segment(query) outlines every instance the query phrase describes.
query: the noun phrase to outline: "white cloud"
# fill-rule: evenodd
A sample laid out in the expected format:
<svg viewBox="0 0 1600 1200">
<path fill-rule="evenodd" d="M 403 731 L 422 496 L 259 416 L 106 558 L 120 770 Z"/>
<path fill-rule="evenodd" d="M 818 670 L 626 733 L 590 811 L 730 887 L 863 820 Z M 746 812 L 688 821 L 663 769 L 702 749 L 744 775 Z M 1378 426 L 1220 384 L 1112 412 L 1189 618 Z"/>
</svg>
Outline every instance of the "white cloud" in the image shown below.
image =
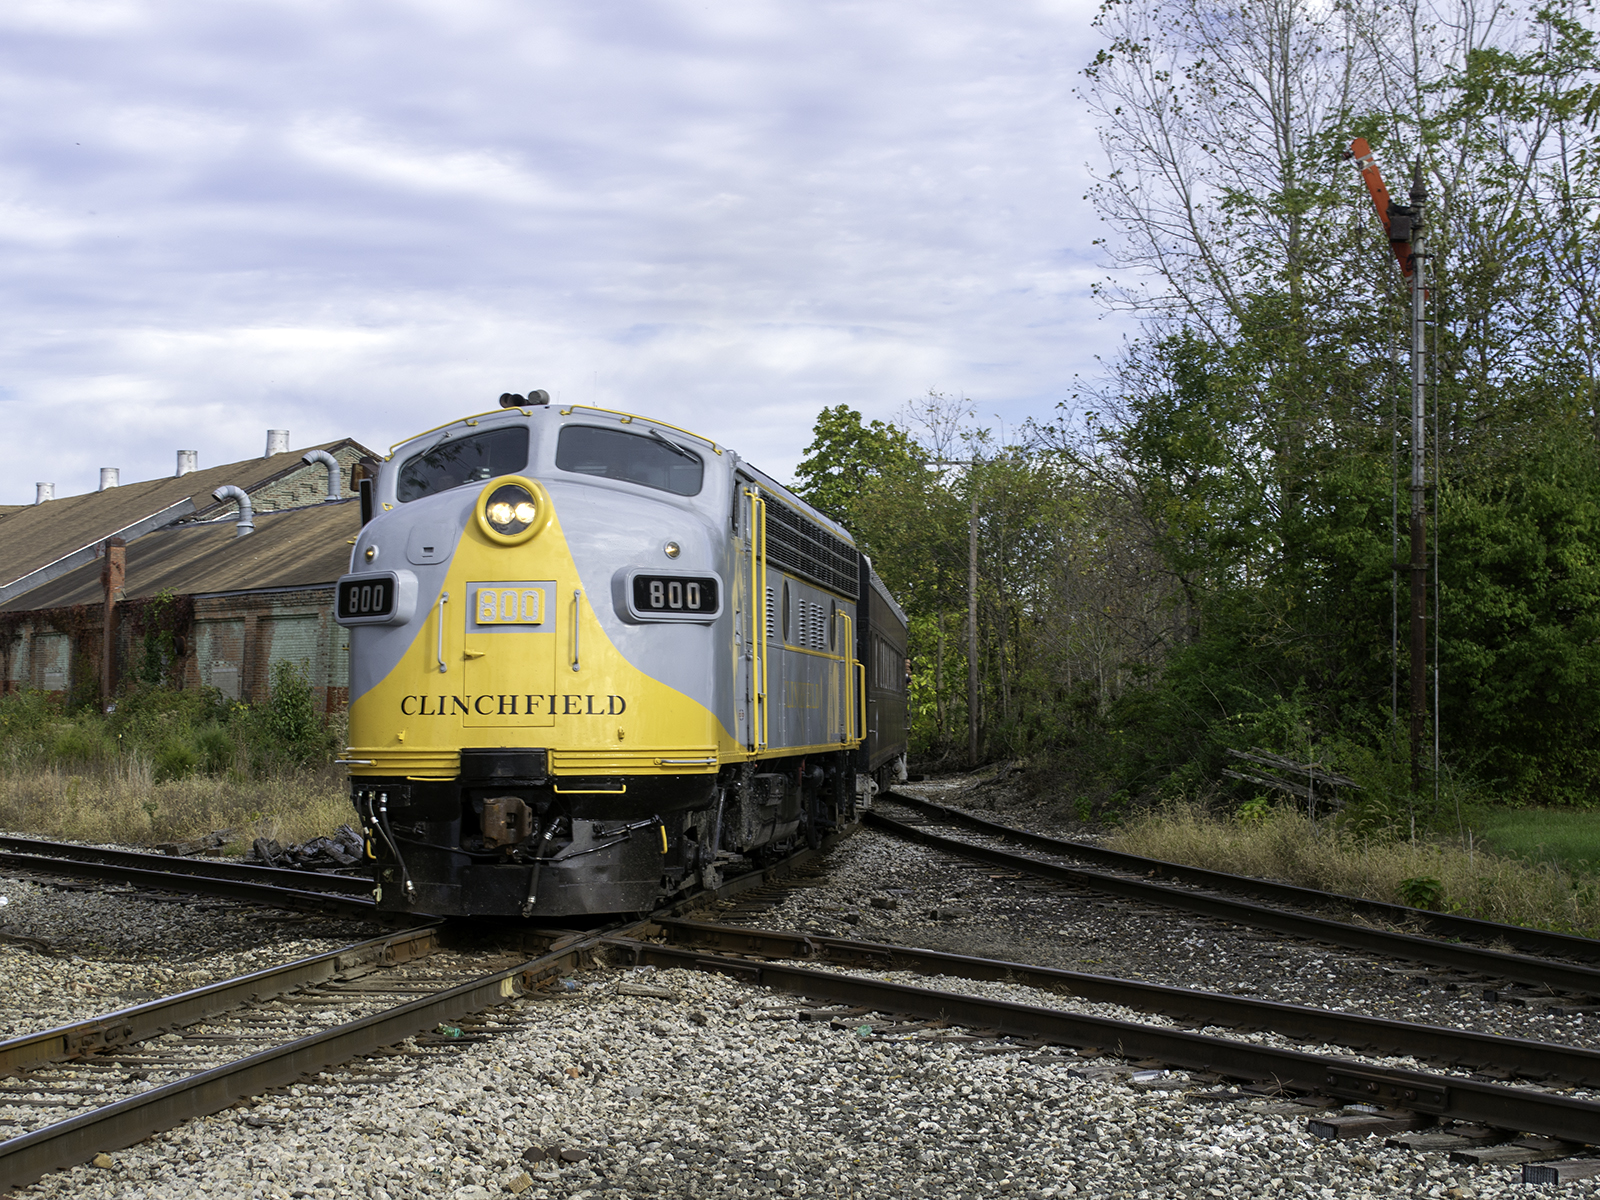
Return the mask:
<svg viewBox="0 0 1600 1200">
<path fill-rule="evenodd" d="M 211 463 L 258 454 L 266 427 L 290 427 L 296 445 L 349 434 L 381 449 L 412 431 L 493 403 L 500 391 L 544 387 L 566 399 L 649 413 L 707 433 L 783 476 L 799 457 L 819 408 L 843 402 L 883 418 L 931 387 L 968 394 L 1010 423 L 1049 412 L 1116 334 L 1089 299 L 1097 224 L 1081 197 L 1093 141 L 1070 94 L 1075 72 L 1093 53 L 1092 0 L 1003 4 L 594 0 L 303 0 L 130 0 L 120 4 L 6 6 L 0 42 L 0 302 L 1 502 L 27 502 L 41 473 L 68 494 L 94 487 L 96 466 L 121 465 L 126 480 L 167 473 L 180 442 Z"/>
</svg>

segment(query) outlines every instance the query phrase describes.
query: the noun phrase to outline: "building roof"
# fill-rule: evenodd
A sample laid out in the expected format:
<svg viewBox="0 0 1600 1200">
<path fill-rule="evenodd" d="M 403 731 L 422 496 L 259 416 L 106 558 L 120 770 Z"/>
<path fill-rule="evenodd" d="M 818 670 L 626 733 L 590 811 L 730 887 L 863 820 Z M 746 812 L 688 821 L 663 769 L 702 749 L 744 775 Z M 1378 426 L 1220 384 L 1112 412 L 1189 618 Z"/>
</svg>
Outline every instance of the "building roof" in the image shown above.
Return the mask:
<svg viewBox="0 0 1600 1200">
<path fill-rule="evenodd" d="M 211 494 L 215 488 L 230 484 L 252 493 L 299 472 L 325 472 L 325 466 L 304 463 L 302 456 L 309 449 L 337 450 L 352 449 L 366 456 L 372 453 L 349 438 L 333 442 L 150 481 L 132 483 L 86 494 L 47 501 L 4 514 L 0 521 L 0 595 L 18 590 L 11 586 L 30 574 L 119 534 L 131 540 L 177 520 L 206 518 L 237 510 L 233 501 L 217 502 Z M 27 608 L 42 607 L 29 601 Z"/>
<path fill-rule="evenodd" d="M 234 519 L 173 525 L 147 534 L 127 546 L 124 598 L 151 597 L 163 591 L 188 595 L 238 591 L 330 585 L 348 570 L 351 541 L 361 526 L 359 500 L 349 499 L 254 515 L 255 533 L 238 538 Z M 100 562 L 92 561 L 0 605 L 0 611 L 26 611 L 104 602 Z"/>
</svg>

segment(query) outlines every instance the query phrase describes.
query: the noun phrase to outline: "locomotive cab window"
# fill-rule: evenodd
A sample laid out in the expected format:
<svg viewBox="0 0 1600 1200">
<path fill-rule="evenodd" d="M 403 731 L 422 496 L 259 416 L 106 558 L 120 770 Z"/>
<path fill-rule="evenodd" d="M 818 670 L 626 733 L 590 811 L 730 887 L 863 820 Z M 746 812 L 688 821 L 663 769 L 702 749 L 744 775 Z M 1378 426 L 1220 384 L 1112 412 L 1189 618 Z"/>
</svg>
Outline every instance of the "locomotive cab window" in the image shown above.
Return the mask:
<svg viewBox="0 0 1600 1200">
<path fill-rule="evenodd" d="M 513 425 L 460 436 L 450 437 L 405 461 L 400 470 L 396 486 L 397 501 L 404 503 L 466 484 L 522 472 L 527 467 L 529 435 L 526 425 Z"/>
<path fill-rule="evenodd" d="M 661 434 L 642 435 L 615 429 L 581 425 L 568 425 L 561 429 L 557 445 L 556 465 L 559 470 L 625 481 L 683 496 L 698 495 L 703 485 L 704 465 L 700 457 Z"/>
</svg>

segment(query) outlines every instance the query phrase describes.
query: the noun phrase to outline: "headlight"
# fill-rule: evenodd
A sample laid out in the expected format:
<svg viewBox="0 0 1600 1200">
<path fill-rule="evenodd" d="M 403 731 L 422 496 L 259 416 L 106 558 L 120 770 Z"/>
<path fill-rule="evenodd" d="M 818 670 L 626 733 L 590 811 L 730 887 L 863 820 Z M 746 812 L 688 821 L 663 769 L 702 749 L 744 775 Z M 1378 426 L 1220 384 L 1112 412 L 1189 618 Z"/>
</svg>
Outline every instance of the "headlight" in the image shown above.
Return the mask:
<svg viewBox="0 0 1600 1200">
<path fill-rule="evenodd" d="M 518 544 L 532 537 L 549 521 L 550 505 L 548 496 L 536 482 L 520 477 L 500 477 L 481 492 L 475 509 L 479 526 L 490 539 L 501 544 Z"/>
</svg>

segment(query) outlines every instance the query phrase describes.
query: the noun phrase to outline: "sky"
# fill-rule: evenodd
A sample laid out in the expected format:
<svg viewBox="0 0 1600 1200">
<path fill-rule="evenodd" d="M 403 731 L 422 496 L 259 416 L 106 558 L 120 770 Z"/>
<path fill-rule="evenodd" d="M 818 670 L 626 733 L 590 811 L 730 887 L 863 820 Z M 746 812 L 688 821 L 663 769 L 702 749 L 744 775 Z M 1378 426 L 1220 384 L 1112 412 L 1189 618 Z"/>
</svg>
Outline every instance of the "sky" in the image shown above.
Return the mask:
<svg viewBox="0 0 1600 1200">
<path fill-rule="evenodd" d="M 931 390 L 970 399 L 982 423 L 1001 432 L 1032 416 L 1048 418 L 1124 331 L 1090 296 L 1103 228 L 1084 197 L 1099 146 L 1073 88 L 1099 44 L 1092 0 L 713 0 L 6 0 L 0 21 L 0 504 L 32 503 L 39 480 L 66 496 L 95 489 L 100 467 L 118 466 L 125 482 L 171 474 L 177 449 L 198 449 L 202 468 L 262 454 L 268 428 L 287 429 L 296 448 L 348 436 L 380 451 L 418 431 L 495 405 L 499 394 L 545 388 L 555 399 L 651 415 L 713 438 L 788 480 L 822 408 L 840 403 L 885 420 Z"/>
</svg>

